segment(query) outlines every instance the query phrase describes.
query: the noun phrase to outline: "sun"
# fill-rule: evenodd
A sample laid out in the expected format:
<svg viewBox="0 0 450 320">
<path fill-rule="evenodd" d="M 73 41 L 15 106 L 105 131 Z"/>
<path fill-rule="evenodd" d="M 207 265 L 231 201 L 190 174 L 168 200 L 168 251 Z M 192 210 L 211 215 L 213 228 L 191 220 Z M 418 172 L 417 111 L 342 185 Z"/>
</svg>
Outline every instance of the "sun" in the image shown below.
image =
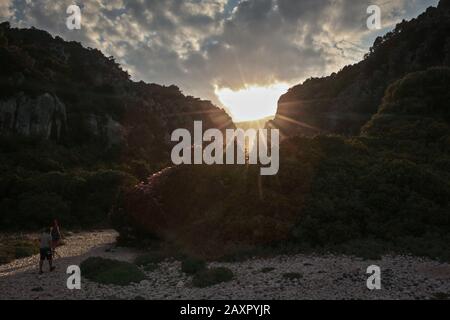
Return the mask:
<svg viewBox="0 0 450 320">
<path fill-rule="evenodd" d="M 231 116 L 235 122 L 244 122 L 257 120 L 276 115 L 278 101 L 281 95 L 287 92 L 289 85 L 282 83 L 277 83 L 266 87 L 250 86 L 240 90 L 234 91 L 228 88 L 216 88 L 215 92 L 222 104 L 227 107 L 231 114 Z"/>
</svg>

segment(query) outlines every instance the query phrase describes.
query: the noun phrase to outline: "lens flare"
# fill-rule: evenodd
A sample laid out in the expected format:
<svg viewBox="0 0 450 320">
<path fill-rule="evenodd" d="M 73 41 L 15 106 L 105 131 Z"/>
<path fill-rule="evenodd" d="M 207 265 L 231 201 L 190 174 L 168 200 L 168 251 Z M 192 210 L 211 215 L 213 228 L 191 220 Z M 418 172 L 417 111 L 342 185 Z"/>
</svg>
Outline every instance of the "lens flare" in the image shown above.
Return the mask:
<svg viewBox="0 0 450 320">
<path fill-rule="evenodd" d="M 288 84 L 280 83 L 265 87 L 252 86 L 236 91 L 234 91 L 228 88 L 216 88 L 215 92 L 224 106 L 228 108 L 234 121 L 237 122 L 253 121 L 272 116 L 274 116 L 277 110 L 277 104 L 280 97 L 283 94 L 288 90 L 289 86 Z"/>
</svg>

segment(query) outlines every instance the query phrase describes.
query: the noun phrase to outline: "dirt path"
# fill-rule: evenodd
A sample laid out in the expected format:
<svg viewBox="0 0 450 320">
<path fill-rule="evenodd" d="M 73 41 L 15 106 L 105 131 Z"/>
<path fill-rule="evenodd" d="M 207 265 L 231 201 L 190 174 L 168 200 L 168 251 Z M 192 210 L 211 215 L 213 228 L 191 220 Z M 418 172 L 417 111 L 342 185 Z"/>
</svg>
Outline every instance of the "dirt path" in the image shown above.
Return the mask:
<svg viewBox="0 0 450 320">
<path fill-rule="evenodd" d="M 56 261 L 57 270 L 53 273 L 37 274 L 38 257 L 25 258 L 0 266 L 0 299 L 266 299 L 420 299 L 432 299 L 437 294 L 450 294 L 450 265 L 416 257 L 400 256 L 386 256 L 377 261 L 365 261 L 352 257 L 327 255 L 323 256 L 308 255 L 280 256 L 269 259 L 255 259 L 237 263 L 213 263 L 212 266 L 224 266 L 229 268 L 235 273 L 235 279 L 231 282 L 204 289 L 193 288 L 190 284 L 191 278 L 181 272 L 181 264 L 177 261 L 167 261 L 160 264 L 158 269 L 152 272 L 146 272 L 147 279 L 139 283 L 123 287 L 99 285 L 82 278 L 82 290 L 71 290 L 66 288 L 66 268 L 70 265 L 78 265 L 89 256 L 98 256 L 127 261 L 131 261 L 140 253 L 130 249 L 114 247 L 115 231 L 101 231 L 97 232 L 85 232 L 73 235 L 66 239 L 67 244 L 58 250 L 59 257 Z M 366 270 L 369 265 L 377 265 L 382 269 L 382 291 L 369 291 L 366 286 L 367 275 Z M 286 279 L 286 273 L 302 274 L 300 279 Z"/>
<path fill-rule="evenodd" d="M 45 262 L 43 275 L 38 275 L 38 266 L 39 256 L 37 255 L 23 259 L 19 259 L 7 264 L 0 265 L 0 299 L 74 299 L 87 298 L 83 290 L 77 291 L 68 290 L 66 284 L 67 278 L 66 271 L 68 266 L 73 265 L 78 265 L 86 258 L 92 256 L 102 256 L 111 258 L 127 260 L 132 260 L 135 255 L 132 250 L 124 249 L 113 249 L 114 252 L 109 252 L 114 245 L 117 232 L 110 230 L 90 232 L 83 232 L 72 235 L 65 239 L 66 245 L 62 246 L 57 249 L 57 253 L 55 261 L 56 270 L 50 274 L 48 271 L 48 264 Z"/>
</svg>

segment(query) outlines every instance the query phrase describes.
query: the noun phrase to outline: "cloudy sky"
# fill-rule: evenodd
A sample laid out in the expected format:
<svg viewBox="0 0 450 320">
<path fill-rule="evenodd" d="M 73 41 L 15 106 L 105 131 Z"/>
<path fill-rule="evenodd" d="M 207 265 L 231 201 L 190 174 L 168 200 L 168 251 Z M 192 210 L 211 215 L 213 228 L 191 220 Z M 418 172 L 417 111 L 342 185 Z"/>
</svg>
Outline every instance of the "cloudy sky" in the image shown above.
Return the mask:
<svg viewBox="0 0 450 320">
<path fill-rule="evenodd" d="M 0 21 L 9 20 L 13 26 L 24 27 L 34 26 L 69 40 L 81 41 L 83 45 L 100 49 L 108 56 L 112 54 L 135 79 L 167 85 L 176 84 L 187 94 L 202 97 L 221 105 L 217 92 L 232 92 L 245 88 L 284 84 L 289 85 L 296 84 L 311 76 L 321 76 L 338 70 L 347 64 L 359 61 L 370 46 L 376 36 L 392 28 L 397 22 L 414 17 L 430 5 L 436 6 L 439 0 L 203 0 L 86 0 L 82 1 L 66 0 L 0 0 Z M 73 3 L 79 5 L 82 12 L 81 30 L 68 30 L 66 26 L 66 8 Z M 382 30 L 370 31 L 367 27 L 367 7 L 375 3 L 381 7 Z"/>
</svg>

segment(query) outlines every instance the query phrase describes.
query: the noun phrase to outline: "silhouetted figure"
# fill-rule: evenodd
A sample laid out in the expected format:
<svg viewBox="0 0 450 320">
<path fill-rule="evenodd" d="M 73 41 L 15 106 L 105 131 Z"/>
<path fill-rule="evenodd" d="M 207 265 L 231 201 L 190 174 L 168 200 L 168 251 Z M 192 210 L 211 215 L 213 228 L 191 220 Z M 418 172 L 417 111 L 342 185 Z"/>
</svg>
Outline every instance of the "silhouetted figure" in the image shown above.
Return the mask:
<svg viewBox="0 0 450 320">
<path fill-rule="evenodd" d="M 53 222 L 51 229 L 51 237 L 52 241 L 51 246 L 53 256 L 54 256 L 56 247 L 58 247 L 60 243 L 61 238 L 62 238 L 59 225 L 57 220 L 55 219 Z"/>
<path fill-rule="evenodd" d="M 43 274 L 43 264 L 45 260 L 48 260 L 50 272 L 56 269 L 53 265 L 52 244 L 52 238 L 50 234 L 46 228 L 44 229 L 43 229 L 39 239 L 40 243 L 40 253 L 39 270 L 39 274 Z"/>
</svg>

